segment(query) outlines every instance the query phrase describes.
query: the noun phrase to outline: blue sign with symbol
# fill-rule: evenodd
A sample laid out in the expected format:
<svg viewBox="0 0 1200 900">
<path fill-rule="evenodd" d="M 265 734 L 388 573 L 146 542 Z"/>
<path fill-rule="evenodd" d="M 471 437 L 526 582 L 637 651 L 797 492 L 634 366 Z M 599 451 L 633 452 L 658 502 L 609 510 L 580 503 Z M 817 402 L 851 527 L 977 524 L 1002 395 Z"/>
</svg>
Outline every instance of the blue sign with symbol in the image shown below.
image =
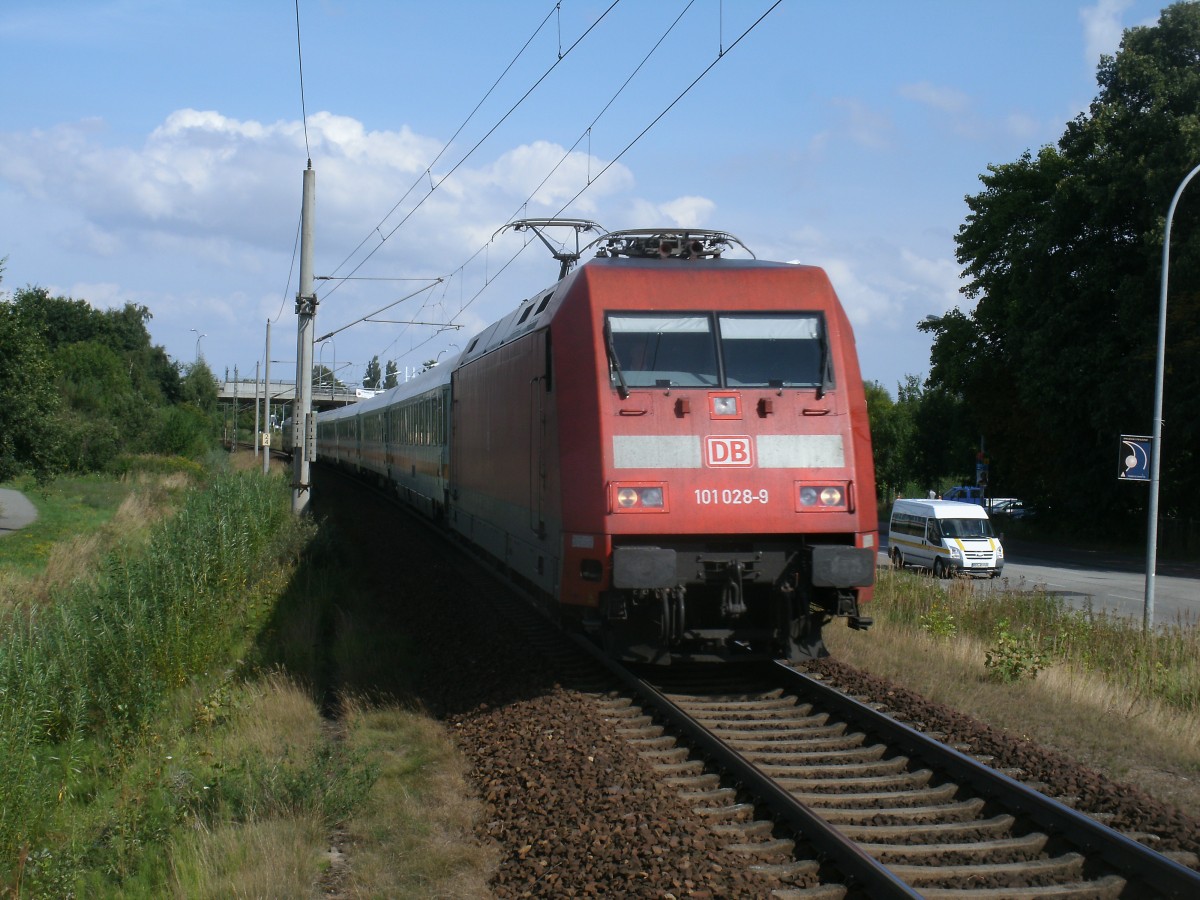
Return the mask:
<svg viewBox="0 0 1200 900">
<path fill-rule="evenodd" d="M 1123 480 L 1151 481 L 1150 464 L 1153 440 L 1149 437 L 1143 436 L 1121 435 L 1121 441 L 1118 479 Z"/>
</svg>

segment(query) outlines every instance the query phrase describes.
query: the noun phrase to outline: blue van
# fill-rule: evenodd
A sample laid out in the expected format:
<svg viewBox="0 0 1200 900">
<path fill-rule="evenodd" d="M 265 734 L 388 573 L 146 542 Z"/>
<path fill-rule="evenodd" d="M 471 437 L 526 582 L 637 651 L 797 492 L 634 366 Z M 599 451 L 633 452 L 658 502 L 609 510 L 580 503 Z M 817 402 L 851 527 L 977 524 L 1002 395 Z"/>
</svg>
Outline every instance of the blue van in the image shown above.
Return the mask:
<svg viewBox="0 0 1200 900">
<path fill-rule="evenodd" d="M 964 485 L 953 487 L 944 492 L 942 496 L 942 500 L 971 503 L 982 506 L 984 503 L 984 489 L 979 486 L 971 486 Z"/>
</svg>

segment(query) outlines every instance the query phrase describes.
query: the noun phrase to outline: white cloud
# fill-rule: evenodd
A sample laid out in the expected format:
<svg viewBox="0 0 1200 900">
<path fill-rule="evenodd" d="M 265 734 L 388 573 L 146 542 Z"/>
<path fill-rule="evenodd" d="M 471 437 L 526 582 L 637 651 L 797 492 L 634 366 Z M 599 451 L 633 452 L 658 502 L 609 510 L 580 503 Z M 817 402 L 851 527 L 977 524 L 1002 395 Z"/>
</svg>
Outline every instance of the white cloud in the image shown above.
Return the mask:
<svg viewBox="0 0 1200 900">
<path fill-rule="evenodd" d="M 105 308 L 121 306 L 127 301 L 131 299 L 127 292 L 123 292 L 119 284 L 108 282 L 76 282 L 66 291 L 53 293 L 64 293 L 68 296 L 87 300 L 89 304 L 96 308 Z"/>
<path fill-rule="evenodd" d="M 870 149 L 881 150 L 890 146 L 895 126 L 888 115 L 872 109 L 860 100 L 852 98 L 834 98 L 829 102 L 833 109 L 834 124 L 829 128 L 816 134 L 809 142 L 810 151 L 819 154 L 831 145 L 836 146 L 842 139 Z"/>
<path fill-rule="evenodd" d="M 864 271 L 860 260 L 830 257 L 822 260 L 821 266 L 829 276 L 852 324 L 856 327 L 890 321 L 899 310 L 899 305 L 893 296 L 880 285 L 872 283 L 871 273 Z"/>
<path fill-rule="evenodd" d="M 188 242 L 189 251 L 224 265 L 249 264 L 264 250 L 282 254 L 290 251 L 300 204 L 305 137 L 299 121 L 265 123 L 232 119 L 214 111 L 183 109 L 170 114 L 139 148 L 105 147 L 103 123 L 93 120 L 24 133 L 0 133 L 0 180 L 49 206 L 73 210 L 80 219 L 71 238 L 81 247 L 106 255 L 134 245 Z M 540 140 L 510 149 L 493 160 L 452 169 L 449 155 L 432 174 L 425 170 L 442 145 L 405 127 L 394 131 L 371 131 L 352 118 L 320 112 L 308 118 L 308 141 L 318 176 L 316 218 L 321 246 L 350 251 L 368 234 L 368 249 L 377 245 L 410 215 L 405 241 L 441 251 L 425 254 L 424 270 L 452 268 L 489 239 L 493 231 L 513 214 L 551 215 L 587 187 L 567 213 L 592 215 L 606 198 L 634 187 L 627 167 L 615 164 L 598 177 L 608 162 Z M 681 198 L 663 207 L 679 214 L 702 214 L 705 200 Z"/>
<path fill-rule="evenodd" d="M 684 196 L 659 203 L 641 200 L 634 204 L 630 214 L 624 217 L 626 221 L 639 223 L 639 227 L 673 226 L 678 227 L 705 227 L 716 207 L 712 200 L 699 196 Z"/>
<path fill-rule="evenodd" d="M 928 82 L 919 82 L 901 85 L 897 90 L 900 96 L 944 113 L 959 114 L 966 112 L 969 106 L 969 99 L 966 94 L 956 89 L 934 85 Z"/>
<path fill-rule="evenodd" d="M 588 190 L 577 202 L 577 208 L 586 213 L 594 212 L 600 199 L 615 192 L 629 189 L 633 183 L 632 175 L 626 167 L 618 163 L 598 178 L 606 163 L 579 151 L 566 152 L 562 146 L 546 141 L 536 141 L 515 148 L 503 154 L 492 164 L 466 176 L 463 182 L 473 187 L 497 189 L 512 201 L 522 201 L 529 197 L 531 214 L 557 213 L 562 205 L 571 201 L 584 185 L 590 185 Z"/>
<path fill-rule="evenodd" d="M 1082 8 L 1078 13 L 1084 29 L 1085 61 L 1090 68 L 1098 64 L 1101 54 L 1115 54 L 1119 47 L 1124 28 L 1121 19 L 1122 14 L 1131 4 L 1132 0 L 1099 0 L 1092 6 Z"/>
<path fill-rule="evenodd" d="M 169 330 L 191 358 L 187 329 L 203 321 L 225 329 L 224 343 L 246 340 L 238 332 L 249 324 L 291 309 L 297 278 L 292 254 L 299 214 L 306 145 L 301 122 L 238 120 L 210 110 L 180 109 L 166 117 L 139 146 L 110 146 L 104 121 L 90 119 L 40 131 L 0 132 L 0 189 L 31 215 L 47 239 L 71 249 L 78 274 L 61 273 L 72 293 L 100 306 L 139 302 L 154 310 L 156 331 Z M 463 323 L 462 331 L 438 333 L 435 327 L 389 325 L 361 326 L 338 336 L 339 359 L 396 358 L 412 346 L 436 351 L 493 321 L 534 286 L 552 283 L 559 267 L 536 241 L 522 253 L 522 237 L 506 234 L 492 241 L 493 232 L 513 215 L 549 216 L 586 188 L 565 214 L 610 218 L 601 207 L 626 206 L 635 181 L 628 167 L 564 148 L 548 141 L 532 141 L 457 167 L 452 147 L 431 174 L 426 170 L 443 145 L 408 128 L 374 132 L 353 118 L 322 112 L 308 118 L 308 142 L 317 174 L 315 274 L 356 275 L 384 280 L 345 282 L 321 305 L 319 330 L 332 330 L 419 289 L 421 282 L 389 280 L 417 276 L 448 276 L 443 284 L 403 301 L 380 318 Z M 658 208 L 671 220 L 704 218 L 714 205 L 701 197 L 679 197 Z M 318 282 L 323 298 L 335 283 Z"/>
<path fill-rule="evenodd" d="M 1059 126 L 1059 122 L 1048 125 L 1044 125 L 1025 113 L 1015 112 L 1005 117 L 1004 124 L 1006 132 L 1021 141 L 1030 141 L 1039 136 L 1045 134 L 1048 128 L 1052 129 Z"/>
</svg>

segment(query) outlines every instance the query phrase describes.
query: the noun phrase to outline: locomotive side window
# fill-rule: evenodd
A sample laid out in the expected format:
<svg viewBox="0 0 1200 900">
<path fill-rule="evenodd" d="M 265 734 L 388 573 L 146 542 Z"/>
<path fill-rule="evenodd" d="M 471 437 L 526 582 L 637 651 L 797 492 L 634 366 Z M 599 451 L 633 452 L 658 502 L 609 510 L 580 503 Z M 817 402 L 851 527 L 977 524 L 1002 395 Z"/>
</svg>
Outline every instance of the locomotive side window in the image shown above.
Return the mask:
<svg viewBox="0 0 1200 900">
<path fill-rule="evenodd" d="M 653 387 L 665 381 L 673 386 L 716 386 L 719 382 L 716 348 L 710 316 L 704 315 L 668 315 L 656 314 L 612 315 L 608 320 L 612 350 L 625 381 L 631 387 Z M 610 363 L 612 385 L 618 385 L 618 374 Z"/>
<path fill-rule="evenodd" d="M 721 348 L 727 387 L 804 386 L 821 385 L 823 381 L 822 323 L 817 315 L 759 315 L 722 315 L 718 316 Z"/>
</svg>

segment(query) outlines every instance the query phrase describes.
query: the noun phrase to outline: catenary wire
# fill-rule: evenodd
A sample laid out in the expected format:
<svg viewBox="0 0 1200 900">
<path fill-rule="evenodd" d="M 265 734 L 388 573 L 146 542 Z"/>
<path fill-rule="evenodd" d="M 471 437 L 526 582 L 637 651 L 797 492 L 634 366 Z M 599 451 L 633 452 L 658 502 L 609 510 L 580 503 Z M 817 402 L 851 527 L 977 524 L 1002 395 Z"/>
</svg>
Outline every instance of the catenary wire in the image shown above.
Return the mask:
<svg viewBox="0 0 1200 900">
<path fill-rule="evenodd" d="M 353 250 L 332 270 L 331 275 L 335 275 L 366 243 L 376 233 L 382 234 L 381 230 L 384 224 L 413 192 L 423 180 L 425 176 L 440 159 L 470 122 L 481 107 L 528 48 L 560 4 L 556 4 L 547 14 L 523 45 L 452 135 L 434 157 L 422 170 L 413 183 L 395 204 L 367 234 Z"/>
<path fill-rule="evenodd" d="M 366 254 L 348 274 L 353 275 L 398 231 L 437 189 L 461 167 L 512 114 L 557 67 L 607 16 L 622 0 L 612 0 L 612 2 L 565 51 L 561 51 L 559 56 L 533 84 L 451 168 L 433 184 L 432 174 L 427 166 L 421 176 L 429 175 L 432 186 L 386 235 L 377 227 L 371 233 L 380 233 L 381 241 Z M 334 293 L 340 285 L 340 280 L 326 292 L 322 299 Z"/>
<path fill-rule="evenodd" d="M 297 223 L 297 226 L 293 249 L 292 259 L 290 264 L 287 282 L 279 310 L 272 321 L 278 321 L 281 317 L 289 295 L 299 248 L 303 219 L 302 214 Z"/>
<path fill-rule="evenodd" d="M 513 221 L 522 209 L 526 208 L 539 191 L 569 158 L 571 153 L 577 148 L 584 138 L 590 136 L 591 131 L 667 38 L 671 34 L 696 1 L 690 0 L 675 19 L 624 81 L 613 94 L 576 140 L 538 185 L 530 193 L 509 218 L 509 222 Z"/>
<path fill-rule="evenodd" d="M 311 168 L 311 151 L 309 145 L 303 74 L 303 65 L 300 32 L 300 19 L 299 0 L 295 0 L 295 13 L 300 91 L 300 96 L 302 111 L 302 122 L 306 148 L 306 157 Z"/>
<path fill-rule="evenodd" d="M 636 144 L 685 96 L 723 59 L 725 54 L 731 51 L 775 9 L 784 1 L 776 0 L 772 5 L 726 48 L 719 52 L 718 56 L 681 92 L 598 173 L 595 179 L 592 179 L 561 207 L 556 215 L 562 213 L 573 203 Z"/>
<path fill-rule="evenodd" d="M 530 193 L 509 218 L 510 222 L 531 202 L 538 192 L 560 168 L 583 139 L 587 136 L 616 100 L 624 91 L 648 61 L 677 26 L 694 4 L 695 0 L 689 1 L 630 74 L 612 95 L 570 148 L 563 155 L 550 171 Z M 447 281 L 463 270 L 473 260 L 478 256 L 480 251 L 476 251 L 467 261 L 461 265 L 441 281 Z M 400 334 L 383 350 L 384 355 L 403 336 L 407 329 L 402 329 Z M 485 288 L 494 279 L 485 276 Z M 428 300 L 420 306 L 421 311 L 427 308 Z M 560 35 L 560 60 L 562 55 Z M 500 272 L 508 267 L 507 262 Z"/>
<path fill-rule="evenodd" d="M 606 172 L 627 153 L 676 105 L 731 51 L 781 4 L 783 0 L 776 0 L 727 47 L 721 47 L 716 57 L 648 124 L 593 178 L 589 178 L 588 182 L 573 196 L 563 204 L 555 215 L 559 215 L 575 202 Z M 461 304 L 457 313 L 451 317 L 451 322 L 471 306 L 499 275 L 521 255 L 528 244 L 524 243 L 492 276 L 486 278 L 484 284 L 465 303 Z M 444 279 L 448 281 L 460 274 L 485 248 L 480 248 Z M 408 329 L 404 329 L 388 346 L 388 350 L 396 344 Z M 437 332 L 407 352 L 413 351 L 436 337 Z"/>
</svg>

